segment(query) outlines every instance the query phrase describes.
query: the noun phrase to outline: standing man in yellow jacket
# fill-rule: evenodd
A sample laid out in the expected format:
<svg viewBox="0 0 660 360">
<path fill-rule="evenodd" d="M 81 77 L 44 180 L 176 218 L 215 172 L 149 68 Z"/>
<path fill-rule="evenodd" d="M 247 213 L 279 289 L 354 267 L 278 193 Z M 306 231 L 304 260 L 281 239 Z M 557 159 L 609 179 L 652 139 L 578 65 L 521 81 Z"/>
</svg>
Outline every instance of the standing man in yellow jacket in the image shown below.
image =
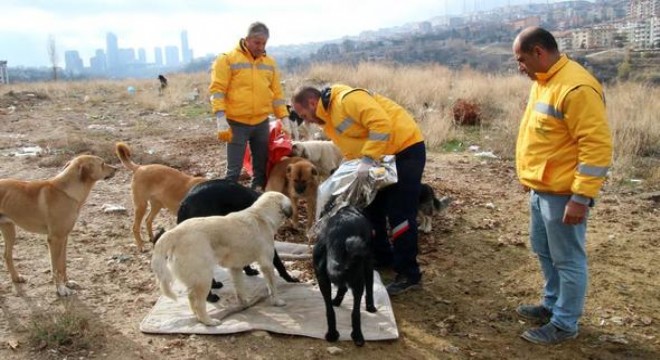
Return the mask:
<svg viewBox="0 0 660 360">
<path fill-rule="evenodd" d="M 397 295 L 408 290 L 421 288 L 421 273 L 417 262 L 418 238 L 416 218 L 421 187 L 421 180 L 426 160 L 426 152 L 422 134 L 417 124 L 410 114 L 398 104 L 383 96 L 343 85 L 334 85 L 320 91 L 312 87 L 306 87 L 296 92 L 293 98 L 294 109 L 305 121 L 321 125 L 327 135 L 339 148 L 347 159 L 361 159 L 358 168 L 358 178 L 367 178 L 370 169 L 385 155 L 396 155 L 397 183 L 380 190 L 374 200 L 365 210 L 366 214 L 373 226 L 375 233 L 374 244 L 374 254 L 377 267 L 393 267 L 397 274 L 395 281 L 387 286 L 387 290 L 390 295 Z M 391 230 L 391 239 L 388 239 L 387 225 L 388 219 Z"/>
<path fill-rule="evenodd" d="M 541 327 L 527 330 L 521 335 L 525 339 L 536 344 L 555 344 L 577 337 L 579 319 L 583 311 L 588 279 L 587 258 L 585 244 L 588 210 L 593 205 L 608 172 L 612 155 L 611 135 L 606 115 L 603 89 L 597 80 L 585 69 L 559 52 L 555 38 L 546 30 L 533 26 L 522 31 L 513 42 L 513 50 L 520 71 L 534 80 L 519 131 L 516 150 L 516 166 L 519 179 L 524 187 L 530 189 L 530 235 L 531 247 L 538 257 L 545 281 L 544 296 L 540 304 L 519 306 L 516 311 L 523 317 L 545 323 Z"/>
<path fill-rule="evenodd" d="M 253 171 L 252 188 L 263 189 L 266 183 L 266 171 L 268 155 L 269 127 L 268 115 L 273 114 L 284 121 L 288 114 L 280 83 L 280 77 L 275 60 L 264 53 L 269 36 L 269 30 L 263 23 L 255 22 L 249 26 L 247 36 L 239 41 L 238 45 L 234 50 L 218 56 L 213 65 L 209 91 L 211 95 L 212 110 L 216 116 L 218 131 L 218 138 L 223 141 L 227 141 L 227 165 L 226 178 L 237 182 L 241 171 L 247 143 L 249 143 L 252 156 Z"/>
</svg>

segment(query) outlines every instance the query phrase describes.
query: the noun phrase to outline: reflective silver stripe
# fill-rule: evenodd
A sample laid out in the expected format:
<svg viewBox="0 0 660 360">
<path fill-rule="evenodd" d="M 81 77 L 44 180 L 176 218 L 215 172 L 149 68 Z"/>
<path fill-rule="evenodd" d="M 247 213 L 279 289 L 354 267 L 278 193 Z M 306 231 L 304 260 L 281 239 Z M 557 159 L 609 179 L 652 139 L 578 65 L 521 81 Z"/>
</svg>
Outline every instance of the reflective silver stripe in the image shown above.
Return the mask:
<svg viewBox="0 0 660 360">
<path fill-rule="evenodd" d="M 274 66 L 263 64 L 259 64 L 257 67 L 257 69 L 262 70 L 274 71 Z"/>
<path fill-rule="evenodd" d="M 213 93 L 211 97 L 211 100 L 218 99 L 222 99 L 226 96 L 225 95 L 224 93 Z"/>
<path fill-rule="evenodd" d="M 281 99 L 277 99 L 279 100 L 274 100 L 272 103 L 273 107 L 275 107 L 285 105 L 285 100 Z"/>
<path fill-rule="evenodd" d="M 373 132 L 369 132 L 369 134 L 368 139 L 374 141 L 387 141 L 389 138 L 389 134 L 385 134 Z"/>
<path fill-rule="evenodd" d="M 341 134 L 342 133 L 352 125 L 353 125 L 354 121 L 353 119 L 349 118 L 345 118 L 336 128 L 337 132 Z"/>
<path fill-rule="evenodd" d="M 234 63 L 236 64 L 231 64 L 230 67 L 231 70 L 248 69 L 252 68 L 252 65 L 249 63 Z"/>
<path fill-rule="evenodd" d="M 538 101 L 535 105 L 535 111 L 539 112 L 543 114 L 551 116 L 561 120 L 563 120 L 564 116 L 564 114 L 549 104 L 543 103 Z"/>
<path fill-rule="evenodd" d="M 578 172 L 581 174 L 590 176 L 599 177 L 604 177 L 606 176 L 609 169 L 609 167 L 594 166 L 585 164 L 579 164 L 578 168 Z"/>
</svg>

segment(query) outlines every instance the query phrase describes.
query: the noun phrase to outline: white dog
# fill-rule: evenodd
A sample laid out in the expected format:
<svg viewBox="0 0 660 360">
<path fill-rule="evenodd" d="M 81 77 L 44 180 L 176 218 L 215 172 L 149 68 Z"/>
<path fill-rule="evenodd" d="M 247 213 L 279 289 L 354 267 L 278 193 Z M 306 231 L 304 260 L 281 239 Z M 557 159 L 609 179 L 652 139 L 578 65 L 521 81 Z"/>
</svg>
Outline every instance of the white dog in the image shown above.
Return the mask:
<svg viewBox="0 0 660 360">
<path fill-rule="evenodd" d="M 160 285 L 161 293 L 175 300 L 177 299 L 171 288 L 173 280 L 168 264 L 176 278 L 187 287 L 189 303 L 191 309 L 199 321 L 209 326 L 220 325 L 220 320 L 210 318 L 206 310 L 206 297 L 211 287 L 214 266 L 218 264 L 230 270 L 230 274 L 235 287 L 237 299 L 241 306 L 246 307 L 248 303 L 243 283 L 242 270 L 244 266 L 256 261 L 265 277 L 273 306 L 284 306 L 285 302 L 278 297 L 274 281 L 273 261 L 274 253 L 274 236 L 277 230 L 292 213 L 292 206 L 288 197 L 278 192 L 265 192 L 249 208 L 223 216 L 216 216 L 193 218 L 184 221 L 165 233 L 155 245 L 152 260 L 152 268 Z"/>
<path fill-rule="evenodd" d="M 343 159 L 343 156 L 340 150 L 332 141 L 312 140 L 313 141 L 293 142 L 291 156 L 299 156 L 310 160 L 317 168 L 323 177 L 329 176 L 332 172 L 338 168 Z"/>
</svg>

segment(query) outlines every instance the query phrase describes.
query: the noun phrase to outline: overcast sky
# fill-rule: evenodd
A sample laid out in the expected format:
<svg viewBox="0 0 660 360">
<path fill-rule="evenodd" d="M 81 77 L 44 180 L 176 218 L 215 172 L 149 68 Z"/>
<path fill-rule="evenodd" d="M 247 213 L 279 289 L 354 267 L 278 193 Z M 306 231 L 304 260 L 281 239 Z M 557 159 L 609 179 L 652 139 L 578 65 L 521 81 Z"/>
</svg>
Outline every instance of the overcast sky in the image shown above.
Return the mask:
<svg viewBox="0 0 660 360">
<path fill-rule="evenodd" d="M 60 66 L 64 65 L 64 50 L 78 50 L 86 67 L 97 49 L 106 49 L 105 34 L 111 32 L 118 36 L 119 48 L 145 48 L 148 62 L 153 61 L 153 47 L 171 45 L 180 46 L 180 34 L 183 29 L 188 31 L 189 46 L 193 49 L 195 57 L 227 51 L 245 34 L 248 25 L 255 21 L 262 21 L 270 28 L 271 36 L 268 46 L 284 45 L 337 39 L 347 35 L 357 35 L 362 31 L 401 25 L 414 21 L 423 21 L 446 13 L 459 14 L 464 9 L 471 11 L 475 8 L 482 10 L 500 5 L 526 3 L 530 1 L 483 0 L 308 0 L 55 0 L 2 0 L 0 27 L 0 60 L 9 60 L 8 66 L 49 66 L 48 39 L 51 34 L 55 40 Z"/>
</svg>

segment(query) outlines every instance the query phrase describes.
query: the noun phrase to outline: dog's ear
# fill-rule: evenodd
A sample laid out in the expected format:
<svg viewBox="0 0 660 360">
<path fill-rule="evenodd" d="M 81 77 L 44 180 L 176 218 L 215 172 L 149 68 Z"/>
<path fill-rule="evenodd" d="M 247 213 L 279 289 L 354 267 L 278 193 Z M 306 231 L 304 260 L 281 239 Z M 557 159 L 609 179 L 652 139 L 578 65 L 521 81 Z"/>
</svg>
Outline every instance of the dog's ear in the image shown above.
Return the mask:
<svg viewBox="0 0 660 360">
<path fill-rule="evenodd" d="M 90 178 L 91 172 L 91 164 L 83 162 L 82 162 L 78 165 L 78 169 L 79 175 L 80 180 L 85 181 Z"/>
<path fill-rule="evenodd" d="M 312 166 L 311 168 L 311 172 L 314 177 L 318 177 L 319 173 L 315 166 Z"/>
<path fill-rule="evenodd" d="M 293 169 L 293 164 L 288 164 L 286 170 L 286 177 L 290 179 L 292 175 Z"/>
</svg>

